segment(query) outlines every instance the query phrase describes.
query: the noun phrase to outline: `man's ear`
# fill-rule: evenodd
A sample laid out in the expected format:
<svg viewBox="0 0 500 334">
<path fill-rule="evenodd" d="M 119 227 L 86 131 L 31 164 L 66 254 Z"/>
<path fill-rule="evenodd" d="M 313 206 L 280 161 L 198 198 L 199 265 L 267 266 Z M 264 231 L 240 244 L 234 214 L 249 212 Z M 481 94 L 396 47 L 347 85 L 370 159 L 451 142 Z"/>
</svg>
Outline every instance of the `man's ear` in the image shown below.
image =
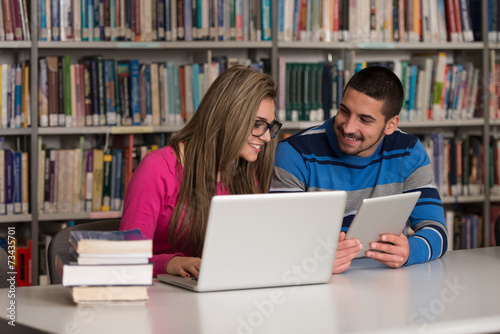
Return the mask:
<svg viewBox="0 0 500 334">
<path fill-rule="evenodd" d="M 384 131 L 385 135 L 389 135 L 393 133 L 397 128 L 400 120 L 399 115 L 397 115 L 393 117 L 386 123 L 385 129 Z"/>
</svg>

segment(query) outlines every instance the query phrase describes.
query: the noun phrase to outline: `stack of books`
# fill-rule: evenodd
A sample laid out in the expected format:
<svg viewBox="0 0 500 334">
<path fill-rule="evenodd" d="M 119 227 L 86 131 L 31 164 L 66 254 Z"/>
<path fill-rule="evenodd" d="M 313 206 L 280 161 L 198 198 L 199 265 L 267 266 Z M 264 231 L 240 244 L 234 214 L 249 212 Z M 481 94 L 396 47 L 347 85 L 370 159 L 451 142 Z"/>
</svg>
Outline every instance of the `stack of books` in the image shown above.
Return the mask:
<svg viewBox="0 0 500 334">
<path fill-rule="evenodd" d="M 148 298 L 147 287 L 152 285 L 153 267 L 149 260 L 152 256 L 152 240 L 145 238 L 139 229 L 128 231 L 70 231 L 71 259 L 70 263 L 64 263 L 60 257 L 57 258 L 57 268 L 62 280 L 62 285 L 68 287 L 75 303 L 80 304 L 94 303 L 137 302 L 145 302 Z"/>
</svg>

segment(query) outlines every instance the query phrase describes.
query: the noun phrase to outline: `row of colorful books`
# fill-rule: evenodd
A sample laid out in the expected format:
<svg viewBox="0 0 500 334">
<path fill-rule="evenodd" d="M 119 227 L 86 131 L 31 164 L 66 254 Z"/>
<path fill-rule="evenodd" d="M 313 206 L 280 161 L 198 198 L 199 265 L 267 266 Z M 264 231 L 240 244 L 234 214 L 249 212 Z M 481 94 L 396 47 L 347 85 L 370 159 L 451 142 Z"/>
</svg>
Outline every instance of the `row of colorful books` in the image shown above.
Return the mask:
<svg viewBox="0 0 500 334">
<path fill-rule="evenodd" d="M 401 79 L 405 94 L 405 100 L 400 115 L 402 121 L 440 120 L 451 119 L 469 119 L 482 116 L 480 105 L 482 104 L 480 72 L 471 62 L 452 64 L 448 63 L 446 53 L 441 52 L 436 54 L 417 55 L 406 61 L 391 61 L 361 62 L 355 63 L 354 73 L 368 66 L 384 66 L 394 71 Z M 287 121 L 321 121 L 334 115 L 339 108 L 345 83 L 349 77 L 349 70 L 344 67 L 343 59 L 318 63 L 297 63 L 287 62 L 285 57 L 279 57 L 279 91 L 278 107 L 280 119 Z"/>
<path fill-rule="evenodd" d="M 279 40 L 288 41 L 313 41 L 336 42 L 340 41 L 377 43 L 386 42 L 468 42 L 479 40 L 480 28 L 480 13 L 479 8 L 480 2 L 476 0 L 415 0 L 411 1 L 399 0 L 362 0 L 354 2 L 346 0 L 329 1 L 309 0 L 304 1 L 286 0 L 278 0 L 278 16 Z"/>
<path fill-rule="evenodd" d="M 86 149 L 84 136 L 80 137 L 80 147 L 71 149 L 55 149 L 45 148 L 42 143 L 39 153 L 40 165 L 39 163 L 38 204 L 39 212 L 47 214 L 56 213 L 71 213 L 113 211 L 121 211 L 125 192 L 132 173 L 146 154 L 158 148 L 158 144 L 134 146 L 134 135 L 128 135 L 123 138 L 126 145 L 118 144 L 114 147 L 110 146 L 105 149 L 99 148 Z"/>
<path fill-rule="evenodd" d="M 28 165 L 29 153 L 3 148 L 3 142 L 0 145 L 0 215 L 29 214 L 29 180 Z"/>
<path fill-rule="evenodd" d="M 27 127 L 31 125 L 30 88 L 30 76 L 29 72 L 30 66 L 28 61 L 16 64 L 0 64 L 0 125 L 2 129 Z"/>
<path fill-rule="evenodd" d="M 29 5 L 30 2 L 25 0 L 2 0 L 0 3 L 0 41 L 16 41 L 31 40 L 30 34 Z"/>
<path fill-rule="evenodd" d="M 40 40 L 45 41 L 160 41 L 225 40 L 248 41 L 271 40 L 271 0 L 232 1 L 214 0 L 41 0 L 39 8 L 40 24 Z"/>
<path fill-rule="evenodd" d="M 435 133 L 435 134 L 423 136 L 421 139 L 431 161 L 433 167 L 435 182 L 441 196 L 473 196 L 483 194 L 484 178 L 484 157 L 482 153 L 484 149 L 481 137 L 472 135 L 463 138 L 457 137 L 447 138 L 441 133 Z M 496 173 L 493 168 L 490 168 L 490 173 Z"/>
<path fill-rule="evenodd" d="M 431 120 L 450 120 L 471 119 L 477 117 L 482 117 L 482 97 L 480 93 L 482 88 L 481 71 L 471 62 L 448 63 L 446 53 L 441 52 L 436 55 L 415 55 L 408 61 L 401 62 L 401 69 L 399 73 L 405 92 L 405 101 L 400 116 L 402 120 L 414 121 Z"/>
<path fill-rule="evenodd" d="M 484 222 L 482 214 L 471 213 L 467 213 L 459 211 L 446 211 L 446 222 L 448 230 L 448 250 L 472 249 L 477 248 L 484 247 L 485 243 L 484 236 Z"/>
<path fill-rule="evenodd" d="M 101 303 L 119 303 L 123 302 L 144 303 L 149 299 L 147 289 L 153 282 L 153 264 L 148 262 L 152 255 L 152 240 L 145 238 L 138 229 L 129 231 L 92 231 L 78 230 L 70 231 L 70 262 L 66 262 L 58 255 L 56 259 L 56 266 L 62 281 L 62 285 L 68 288 L 74 302 L 78 304 Z"/>
<path fill-rule="evenodd" d="M 489 66 L 491 70 L 487 79 L 489 92 L 490 94 L 490 98 L 488 108 L 489 115 L 490 119 L 496 119 L 500 118 L 499 108 L 500 104 L 499 84 L 500 72 L 500 60 L 497 58 L 495 50 L 490 50 L 490 66 Z"/>
<path fill-rule="evenodd" d="M 39 60 L 39 103 L 38 107 L 39 123 L 41 127 L 52 127 L 63 126 L 68 127 L 134 125 L 181 125 L 192 116 L 209 86 L 222 71 L 236 63 L 251 65 L 264 72 L 264 61 L 252 64 L 249 59 L 228 58 L 224 56 L 213 57 L 212 63 L 199 63 L 176 65 L 169 61 L 157 63 L 140 63 L 138 59 L 116 61 L 112 59 L 105 59 L 101 56 L 85 57 L 76 64 L 71 64 L 70 56 L 46 56 Z"/>
</svg>

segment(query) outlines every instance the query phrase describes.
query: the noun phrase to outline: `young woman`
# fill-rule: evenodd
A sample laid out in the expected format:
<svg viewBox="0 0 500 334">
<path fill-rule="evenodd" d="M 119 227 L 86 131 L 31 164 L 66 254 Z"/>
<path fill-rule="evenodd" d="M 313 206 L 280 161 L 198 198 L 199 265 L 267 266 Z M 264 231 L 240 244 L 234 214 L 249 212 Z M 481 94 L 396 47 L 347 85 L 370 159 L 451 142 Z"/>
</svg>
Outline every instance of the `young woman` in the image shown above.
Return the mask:
<svg viewBox="0 0 500 334">
<path fill-rule="evenodd" d="M 272 140 L 282 125 L 275 120 L 275 100 L 277 89 L 273 78 L 248 67 L 239 65 L 231 67 L 220 75 L 209 88 L 191 120 L 171 139 L 168 146 L 148 154 L 139 165 L 133 174 L 126 192 L 120 230 L 139 228 L 146 237 L 153 239 L 154 276 L 165 272 L 176 275 L 197 277 L 201 262 L 201 254 L 211 198 L 215 195 L 260 193 L 269 191 L 276 141 Z"/>
</svg>

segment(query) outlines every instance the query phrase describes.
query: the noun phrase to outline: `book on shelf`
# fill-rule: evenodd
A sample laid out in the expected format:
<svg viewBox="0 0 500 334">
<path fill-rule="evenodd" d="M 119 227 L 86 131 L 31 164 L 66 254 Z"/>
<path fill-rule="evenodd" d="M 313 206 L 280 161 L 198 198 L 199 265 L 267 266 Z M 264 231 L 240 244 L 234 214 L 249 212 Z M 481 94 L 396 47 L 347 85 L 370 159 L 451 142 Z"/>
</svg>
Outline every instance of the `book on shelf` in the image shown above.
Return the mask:
<svg viewBox="0 0 500 334">
<path fill-rule="evenodd" d="M 79 255 L 86 253 L 126 254 L 141 253 L 148 253 L 152 252 L 152 240 L 144 237 L 139 229 L 124 231 L 70 231 L 70 243 Z"/>
<path fill-rule="evenodd" d="M 110 211 L 111 207 L 111 202 L 112 180 L 112 169 L 113 159 L 112 148 L 108 147 L 104 152 L 103 161 L 103 183 L 102 198 L 102 202 L 101 211 Z"/>
<path fill-rule="evenodd" d="M 0 64 L 0 90 L 1 94 L 0 99 L 0 112 L 1 128 L 25 128 L 31 125 L 30 112 L 29 76 L 29 65 L 26 61 L 21 63 L 13 64 Z"/>
<path fill-rule="evenodd" d="M 30 40 L 31 38 L 30 33 L 29 16 L 27 4 L 27 0 L 17 0 L 15 1 L 3 0 L 0 4 L 0 12 L 1 16 L 0 23 L 0 40 L 12 41 L 17 40 L 15 41 Z"/>
<path fill-rule="evenodd" d="M 93 174 L 92 179 L 93 177 L 92 190 L 92 211 L 101 211 L 102 207 L 103 192 L 104 170 L 104 153 L 103 149 L 95 148 L 93 151 L 93 169 L 92 167 Z"/>
</svg>

